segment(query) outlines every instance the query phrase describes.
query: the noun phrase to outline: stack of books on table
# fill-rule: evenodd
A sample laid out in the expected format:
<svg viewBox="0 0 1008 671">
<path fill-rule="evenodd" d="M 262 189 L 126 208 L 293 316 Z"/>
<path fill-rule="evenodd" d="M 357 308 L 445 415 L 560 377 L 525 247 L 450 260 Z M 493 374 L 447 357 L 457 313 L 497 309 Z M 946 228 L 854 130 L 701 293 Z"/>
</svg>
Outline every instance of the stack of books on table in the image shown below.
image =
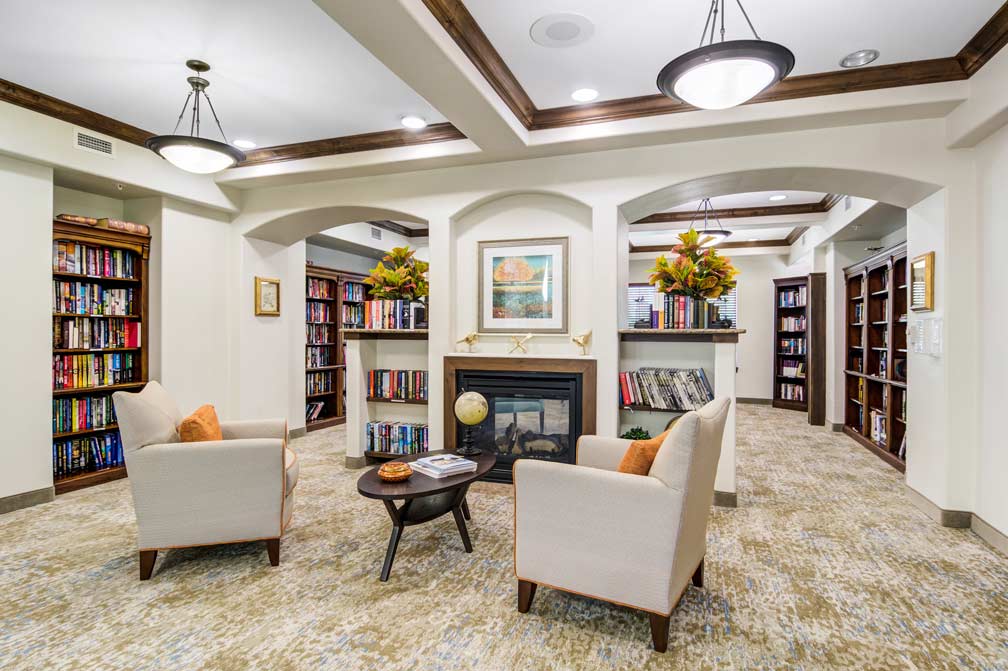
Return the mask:
<svg viewBox="0 0 1008 671">
<path fill-rule="evenodd" d="M 477 467 L 476 462 L 451 454 L 444 454 L 419 458 L 411 463 L 412 469 L 434 478 L 442 478 L 475 471 Z"/>
</svg>

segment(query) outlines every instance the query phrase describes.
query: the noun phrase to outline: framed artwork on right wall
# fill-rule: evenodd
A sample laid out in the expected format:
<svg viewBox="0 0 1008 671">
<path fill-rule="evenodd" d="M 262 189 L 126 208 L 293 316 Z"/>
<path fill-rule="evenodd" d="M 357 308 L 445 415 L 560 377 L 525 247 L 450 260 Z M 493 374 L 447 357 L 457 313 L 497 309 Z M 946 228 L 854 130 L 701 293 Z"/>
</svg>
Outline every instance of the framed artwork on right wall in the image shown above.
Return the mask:
<svg viewBox="0 0 1008 671">
<path fill-rule="evenodd" d="M 934 263 L 935 253 L 932 251 L 915 257 L 910 264 L 910 289 L 909 306 L 910 310 L 921 312 L 934 310 Z"/>
</svg>

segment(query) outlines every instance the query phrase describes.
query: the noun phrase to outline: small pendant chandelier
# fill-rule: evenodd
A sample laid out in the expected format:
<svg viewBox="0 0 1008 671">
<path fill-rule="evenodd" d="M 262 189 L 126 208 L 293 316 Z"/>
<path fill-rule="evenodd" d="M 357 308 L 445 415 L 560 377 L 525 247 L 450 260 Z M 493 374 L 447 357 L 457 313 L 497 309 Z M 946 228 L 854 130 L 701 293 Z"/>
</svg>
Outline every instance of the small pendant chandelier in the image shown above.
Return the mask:
<svg viewBox="0 0 1008 671">
<path fill-rule="evenodd" d="M 709 197 L 702 200 L 690 222 L 691 229 L 694 228 L 694 223 L 703 211 L 703 228 L 699 232 L 699 238 L 701 241 L 708 237 L 713 238 L 700 245 L 703 247 L 712 247 L 721 242 L 732 234 L 732 232 L 723 228 Z"/>
<path fill-rule="evenodd" d="M 186 66 L 198 74 L 186 78 L 192 89 L 187 97 L 172 134 L 152 137 L 145 141 L 145 146 L 181 169 L 192 173 L 203 174 L 215 173 L 235 165 L 247 158 L 243 152 L 229 144 L 206 91 L 210 84 L 208 80 L 199 75 L 210 70 L 210 66 L 205 62 L 197 60 L 187 60 Z M 224 142 L 200 137 L 200 96 L 206 100 Z M 180 135 L 176 134 L 191 100 L 193 100 L 189 135 Z"/>
<path fill-rule="evenodd" d="M 680 100 L 701 109 L 725 109 L 737 106 L 749 100 L 770 86 L 784 79 L 793 69 L 795 62 L 794 54 L 784 46 L 760 39 L 740 0 L 736 2 L 755 39 L 725 41 L 725 0 L 712 0 L 699 47 L 683 54 L 666 65 L 659 73 L 657 83 L 659 90 L 668 97 Z M 720 13 L 720 42 L 713 41 Z"/>
</svg>

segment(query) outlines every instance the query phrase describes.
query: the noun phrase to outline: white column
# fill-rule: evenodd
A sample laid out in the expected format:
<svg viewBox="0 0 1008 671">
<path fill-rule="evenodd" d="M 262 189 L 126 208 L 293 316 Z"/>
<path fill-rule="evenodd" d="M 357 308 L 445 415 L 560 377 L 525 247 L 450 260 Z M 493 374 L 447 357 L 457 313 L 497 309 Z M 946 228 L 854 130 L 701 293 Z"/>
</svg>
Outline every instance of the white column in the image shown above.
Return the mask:
<svg viewBox="0 0 1008 671">
<path fill-rule="evenodd" d="M 345 378 L 346 400 L 346 466 L 353 468 L 364 466 L 365 426 L 370 419 L 368 404 L 366 400 L 368 389 L 367 380 L 369 371 L 376 365 L 377 340 L 357 340 L 347 339 L 346 343 Z"/>
<path fill-rule="evenodd" d="M 731 404 L 724 429 L 722 448 L 715 481 L 715 492 L 732 494 L 736 493 L 736 376 L 736 343 L 714 343 L 714 392 L 717 397 L 727 397 L 731 399 Z"/>
<path fill-rule="evenodd" d="M 591 281 L 596 298 L 594 305 L 592 345 L 591 350 L 597 359 L 597 435 L 614 436 L 619 433 L 619 399 L 617 393 L 617 384 L 619 368 L 619 336 L 621 304 L 625 313 L 625 299 L 627 283 L 629 255 L 628 226 L 615 204 L 607 203 L 593 206 L 592 216 L 594 272 L 591 278 L 571 278 L 572 281 Z"/>
</svg>

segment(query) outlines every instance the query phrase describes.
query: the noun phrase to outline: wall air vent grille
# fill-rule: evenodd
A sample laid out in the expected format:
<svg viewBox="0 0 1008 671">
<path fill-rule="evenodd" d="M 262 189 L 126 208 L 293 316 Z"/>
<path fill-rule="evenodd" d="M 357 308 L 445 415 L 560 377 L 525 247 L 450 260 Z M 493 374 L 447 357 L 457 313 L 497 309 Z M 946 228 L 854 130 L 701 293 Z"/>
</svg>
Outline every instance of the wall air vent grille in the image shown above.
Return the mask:
<svg viewBox="0 0 1008 671">
<path fill-rule="evenodd" d="M 850 209 L 852 204 L 852 199 L 850 195 L 844 197 L 844 210 L 846 211 Z"/>
<path fill-rule="evenodd" d="M 370 231 L 372 239 L 377 240 L 382 240 L 382 230 L 375 226 L 371 226 Z"/>
<path fill-rule="evenodd" d="M 73 146 L 77 149 L 104 156 L 114 158 L 116 153 L 115 141 L 78 128 L 74 128 L 73 135 Z"/>
</svg>

